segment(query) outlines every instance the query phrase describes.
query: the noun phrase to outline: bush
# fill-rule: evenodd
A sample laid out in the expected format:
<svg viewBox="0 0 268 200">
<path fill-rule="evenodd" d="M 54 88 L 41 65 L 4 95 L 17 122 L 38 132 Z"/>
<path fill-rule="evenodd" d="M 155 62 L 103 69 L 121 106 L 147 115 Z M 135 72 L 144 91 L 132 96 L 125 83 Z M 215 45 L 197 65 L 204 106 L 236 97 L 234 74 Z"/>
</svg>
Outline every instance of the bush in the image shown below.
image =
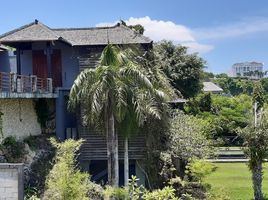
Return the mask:
<svg viewBox="0 0 268 200">
<path fill-rule="evenodd" d="M 199 160 L 193 159 L 192 161 L 188 163 L 187 167 L 188 171 L 189 174 L 194 177 L 197 178 L 198 181 L 202 181 L 204 177 L 210 174 L 214 171 L 215 171 L 215 166 L 211 163 L 207 162 L 203 160 Z"/>
<path fill-rule="evenodd" d="M 101 187 L 102 186 L 95 183 L 91 182 L 89 184 L 88 192 L 88 196 L 90 200 L 100 200 L 104 198 L 104 189 Z"/>
<path fill-rule="evenodd" d="M 107 200 L 130 200 L 129 194 L 127 189 L 123 188 L 114 188 L 109 186 L 105 189 L 104 194 L 104 199 Z"/>
<path fill-rule="evenodd" d="M 89 176 L 87 173 L 81 172 L 77 167 L 76 162 L 76 153 L 79 149 L 82 143 L 82 140 L 76 141 L 69 139 L 62 143 L 57 143 L 55 139 L 51 139 L 52 144 L 57 148 L 56 158 L 55 159 L 55 163 L 47 178 L 46 183 L 46 189 L 44 195 L 44 200 L 87 200 L 88 190 L 90 187 Z"/>
<path fill-rule="evenodd" d="M 143 199 L 146 200 L 179 200 L 179 198 L 175 197 L 175 189 L 169 186 L 168 186 L 161 189 L 155 190 L 151 192 L 147 192 L 143 195 Z"/>
<path fill-rule="evenodd" d="M 26 138 L 22 141 L 27 144 L 28 144 L 31 149 L 31 150 L 35 150 L 39 147 L 37 142 L 36 141 L 37 139 L 36 138 L 38 137 L 34 136 L 30 136 Z"/>
<path fill-rule="evenodd" d="M 11 136 L 7 137 L 2 141 L 1 148 L 4 153 L 4 155 L 8 162 L 12 162 L 10 163 L 17 162 L 23 162 L 23 160 L 25 152 L 24 147 L 24 143 L 16 140 L 15 137 Z"/>
<path fill-rule="evenodd" d="M 210 200 L 231 200 L 231 199 L 224 189 L 221 188 L 221 189 L 217 191 L 213 190 L 210 191 L 207 195 L 207 199 Z"/>
</svg>

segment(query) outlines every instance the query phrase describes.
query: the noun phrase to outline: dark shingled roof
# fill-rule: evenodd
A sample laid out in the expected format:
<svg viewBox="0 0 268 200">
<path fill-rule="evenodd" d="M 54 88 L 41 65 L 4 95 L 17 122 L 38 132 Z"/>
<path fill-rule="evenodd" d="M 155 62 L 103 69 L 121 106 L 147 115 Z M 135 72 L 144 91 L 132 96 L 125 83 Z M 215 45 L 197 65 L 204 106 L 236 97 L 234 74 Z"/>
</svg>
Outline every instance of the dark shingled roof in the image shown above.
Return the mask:
<svg viewBox="0 0 268 200">
<path fill-rule="evenodd" d="M 152 42 L 152 40 L 123 25 L 122 24 L 118 24 L 114 26 L 110 27 L 83 28 L 52 29 L 41 23 L 36 20 L 34 22 L 4 34 L 0 36 L 0 43 L 6 44 L 9 43 L 22 42 L 45 41 L 53 41 L 60 40 L 65 42 L 73 46 L 90 45 L 104 45 L 108 43 L 108 39 L 111 44 L 147 44 Z"/>
</svg>

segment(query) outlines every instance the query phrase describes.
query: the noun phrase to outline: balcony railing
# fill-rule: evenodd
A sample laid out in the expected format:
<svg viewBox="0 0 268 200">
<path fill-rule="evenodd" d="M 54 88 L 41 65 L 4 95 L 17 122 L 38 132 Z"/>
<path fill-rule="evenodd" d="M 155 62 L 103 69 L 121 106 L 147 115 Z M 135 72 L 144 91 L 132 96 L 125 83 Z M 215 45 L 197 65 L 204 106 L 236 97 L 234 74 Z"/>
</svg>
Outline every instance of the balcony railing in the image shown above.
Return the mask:
<svg viewBox="0 0 268 200">
<path fill-rule="evenodd" d="M 23 75 L 19 75 L 15 73 L 12 73 L 0 72 L 0 92 L 21 93 L 53 93 L 53 89 L 52 80 L 51 78 L 38 78 L 38 77 L 34 75 L 28 76 Z"/>
</svg>

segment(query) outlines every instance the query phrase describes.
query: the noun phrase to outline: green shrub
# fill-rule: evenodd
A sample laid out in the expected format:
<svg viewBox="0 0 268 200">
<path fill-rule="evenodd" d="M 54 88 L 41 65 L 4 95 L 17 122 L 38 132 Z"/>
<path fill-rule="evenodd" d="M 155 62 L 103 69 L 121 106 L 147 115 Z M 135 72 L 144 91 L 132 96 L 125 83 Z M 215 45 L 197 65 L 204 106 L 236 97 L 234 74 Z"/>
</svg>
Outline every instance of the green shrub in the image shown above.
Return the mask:
<svg viewBox="0 0 268 200">
<path fill-rule="evenodd" d="M 22 141 L 27 144 L 28 144 L 31 149 L 32 150 L 36 150 L 38 148 L 38 144 L 36 142 L 36 136 L 30 136 L 26 138 Z"/>
<path fill-rule="evenodd" d="M 142 198 L 145 200 L 179 200 L 179 198 L 175 197 L 175 189 L 169 186 L 167 186 L 162 189 L 158 189 L 151 192 L 145 192 L 145 193 Z"/>
<path fill-rule="evenodd" d="M 138 185 L 137 181 L 140 180 L 137 177 L 132 175 L 130 180 L 129 181 L 128 185 L 129 195 L 131 200 L 137 200 L 141 199 L 141 197 L 145 191 L 145 189 L 142 185 Z"/>
<path fill-rule="evenodd" d="M 28 187 L 24 189 L 24 193 L 25 197 L 24 195 L 24 200 L 40 200 L 40 199 L 37 194 L 38 192 L 36 188 L 30 187 Z"/>
<path fill-rule="evenodd" d="M 10 163 L 17 162 L 23 162 L 23 158 L 25 153 L 24 147 L 24 143 L 16 140 L 16 138 L 12 136 L 8 136 L 10 137 L 7 137 L 2 141 L 1 148 L 3 151 L 8 162 L 12 162 Z"/>
<path fill-rule="evenodd" d="M 222 187 L 221 189 L 217 191 L 213 190 L 209 191 L 209 193 L 207 195 L 207 200 L 231 200 L 231 199 L 224 189 Z"/>
<path fill-rule="evenodd" d="M 100 200 L 104 198 L 104 189 L 100 186 L 102 185 L 99 185 L 93 182 L 90 182 L 89 185 L 88 192 L 88 196 L 90 200 Z"/>
<path fill-rule="evenodd" d="M 47 178 L 46 183 L 46 189 L 44 195 L 44 200 L 87 200 L 88 189 L 90 188 L 89 174 L 80 171 L 77 167 L 76 162 L 76 153 L 79 149 L 82 143 L 82 140 L 76 141 L 69 139 L 62 143 L 57 143 L 55 139 L 51 139 L 52 144 L 57 148 L 55 163 Z"/>
<path fill-rule="evenodd" d="M 104 192 L 104 199 L 107 200 L 130 200 L 128 191 L 127 189 L 118 187 L 119 188 L 114 188 L 110 186 L 107 186 Z"/>
<path fill-rule="evenodd" d="M 198 181 L 202 181 L 202 179 L 206 176 L 210 174 L 214 171 L 215 171 L 215 166 L 211 163 L 207 162 L 203 160 L 201 160 L 193 159 L 192 161 L 188 163 L 187 168 L 187 173 L 196 178 L 197 178 Z"/>
</svg>

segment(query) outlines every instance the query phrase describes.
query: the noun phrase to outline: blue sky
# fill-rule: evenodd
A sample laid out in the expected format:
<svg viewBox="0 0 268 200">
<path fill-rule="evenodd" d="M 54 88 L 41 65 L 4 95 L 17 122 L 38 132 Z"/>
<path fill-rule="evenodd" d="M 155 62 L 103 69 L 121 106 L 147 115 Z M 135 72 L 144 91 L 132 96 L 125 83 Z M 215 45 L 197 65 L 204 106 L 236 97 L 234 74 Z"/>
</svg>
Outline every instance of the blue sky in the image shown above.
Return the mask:
<svg viewBox="0 0 268 200">
<path fill-rule="evenodd" d="M 18 1 L 1 1 L 1 9 L 0 34 L 8 31 L 38 19 L 47 25 L 54 28 L 59 27 L 77 27 L 106 26 L 112 24 L 121 19 L 125 20 L 128 24 L 140 23 L 144 25 L 146 30 L 144 35 L 147 35 L 156 41 L 163 39 L 168 39 L 173 41 L 178 44 L 182 44 L 190 47 L 190 52 L 198 52 L 208 63 L 207 71 L 211 71 L 217 73 L 228 72 L 232 64 L 236 62 L 247 61 L 256 61 L 263 62 L 268 67 L 268 0 L 168 0 L 112 0 L 71 0 L 48 0 L 44 1 L 30 0 Z"/>
</svg>

